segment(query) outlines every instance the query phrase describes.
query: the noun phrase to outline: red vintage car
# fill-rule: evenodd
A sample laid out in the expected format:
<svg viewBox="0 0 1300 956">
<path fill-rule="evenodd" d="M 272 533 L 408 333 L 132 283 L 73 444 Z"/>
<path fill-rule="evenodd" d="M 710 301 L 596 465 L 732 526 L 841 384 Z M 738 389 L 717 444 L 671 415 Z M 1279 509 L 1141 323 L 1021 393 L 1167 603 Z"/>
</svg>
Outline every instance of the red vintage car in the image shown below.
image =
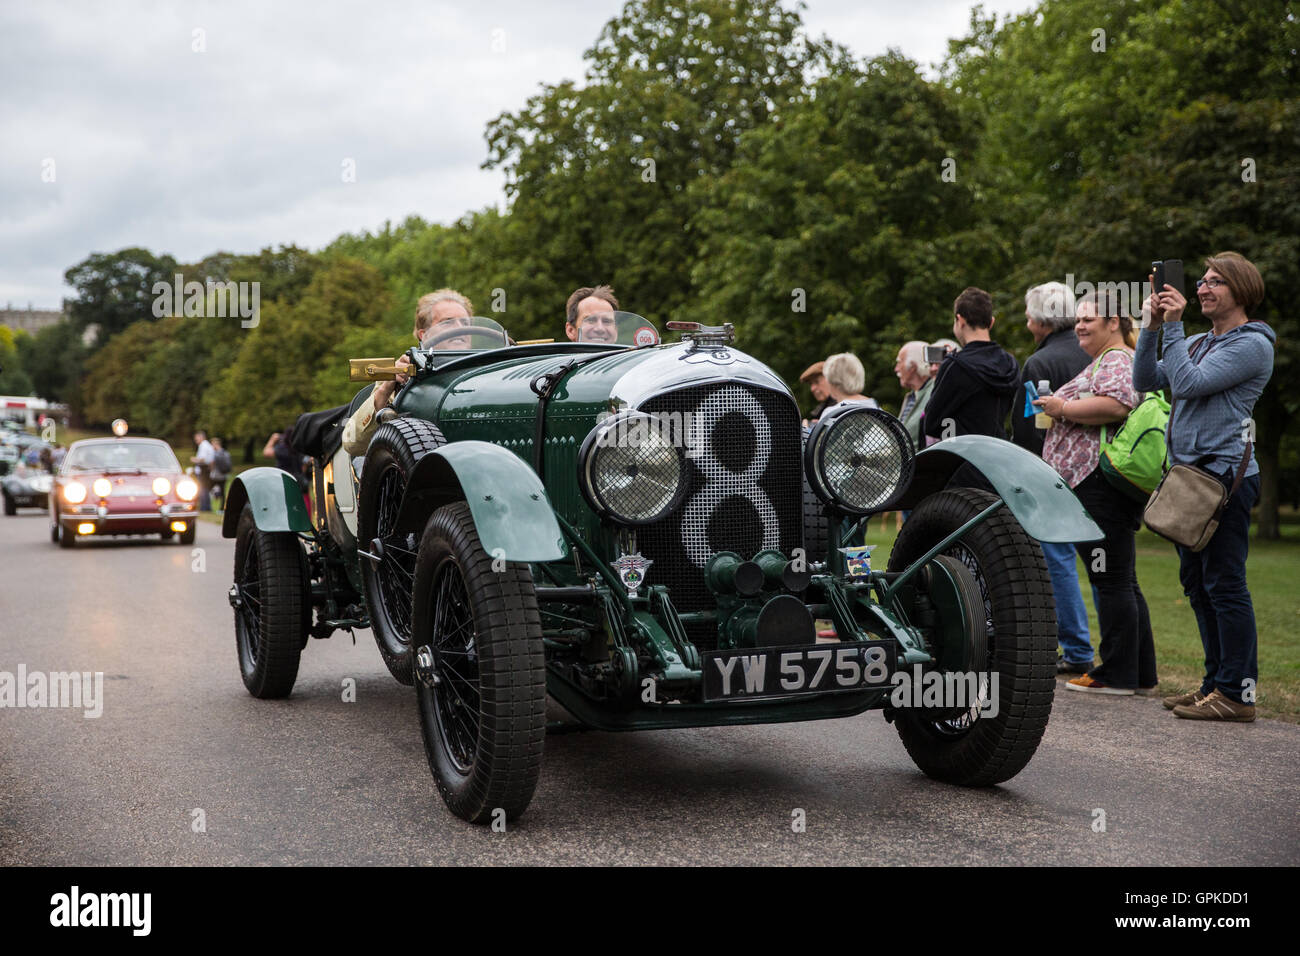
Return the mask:
<svg viewBox="0 0 1300 956">
<path fill-rule="evenodd" d="M 50 493 L 51 540 L 62 547 L 72 548 L 78 538 L 159 534 L 165 541 L 177 536 L 183 545 L 195 541 L 198 486 L 195 480 L 184 473 L 170 445 L 158 439 L 118 437 L 77 441 L 70 446 Z M 114 423 L 116 432 L 124 436 L 124 424 Z"/>
</svg>

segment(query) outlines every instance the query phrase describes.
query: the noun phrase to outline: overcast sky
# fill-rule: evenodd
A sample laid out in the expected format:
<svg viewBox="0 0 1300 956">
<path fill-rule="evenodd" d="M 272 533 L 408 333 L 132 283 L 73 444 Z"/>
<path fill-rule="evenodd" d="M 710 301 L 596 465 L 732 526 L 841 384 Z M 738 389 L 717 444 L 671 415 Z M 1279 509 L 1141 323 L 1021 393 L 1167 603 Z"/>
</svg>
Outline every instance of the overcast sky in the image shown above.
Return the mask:
<svg viewBox="0 0 1300 956">
<path fill-rule="evenodd" d="M 582 55 L 624 0 L 445 0 L 441 2 L 207 2 L 5 3 L 0 3 L 0 306 L 56 308 L 69 292 L 62 272 L 91 253 L 138 245 L 191 262 L 217 250 L 248 252 L 285 242 L 318 249 L 343 232 L 355 232 L 414 215 L 449 223 L 470 210 L 504 203 L 501 171 L 483 171 L 485 124 L 504 110 L 516 110 L 544 84 L 583 77 Z M 971 4 L 962 0 L 808 0 L 802 16 L 811 35 L 827 34 L 863 58 L 896 47 L 924 65 L 943 59 L 949 38 L 966 33 Z M 1008 14 L 1031 8 L 1033 0 L 985 0 L 986 9 Z M 343 183 L 343 161 L 355 162 L 355 182 Z"/>
</svg>

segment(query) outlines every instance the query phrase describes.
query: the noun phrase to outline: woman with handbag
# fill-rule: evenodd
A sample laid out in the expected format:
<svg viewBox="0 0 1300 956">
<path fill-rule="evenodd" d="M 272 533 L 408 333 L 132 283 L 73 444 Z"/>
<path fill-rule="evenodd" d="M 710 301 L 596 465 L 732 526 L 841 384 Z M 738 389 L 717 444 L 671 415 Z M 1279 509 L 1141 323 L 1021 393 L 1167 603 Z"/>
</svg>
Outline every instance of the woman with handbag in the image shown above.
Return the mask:
<svg viewBox="0 0 1300 956">
<path fill-rule="evenodd" d="M 1142 505 L 1110 482 L 1099 465 L 1102 426 L 1123 421 L 1142 399 L 1132 385 L 1133 326 L 1130 318 L 1118 315 L 1113 296 L 1092 295 L 1081 298 L 1076 306 L 1076 337 L 1093 361 L 1052 395 L 1033 402 L 1054 420 L 1044 442 L 1043 459 L 1059 472 L 1105 534 L 1104 541 L 1075 544 L 1095 591 L 1100 632 L 1101 664 L 1067 683 L 1067 689 L 1101 694 L 1128 695 L 1152 689 L 1157 683 L 1155 652 L 1148 608 L 1137 581 L 1135 566 L 1135 534 L 1141 524 Z"/>
<path fill-rule="evenodd" d="M 1168 284 L 1153 293 L 1146 304 L 1156 325 L 1141 334 L 1135 357 L 1134 380 L 1139 389 L 1169 388 L 1173 402 L 1166 437 L 1171 469 L 1148 505 L 1147 521 L 1154 531 L 1179 542 L 1180 580 L 1196 617 L 1205 653 L 1205 675 L 1198 691 L 1165 699 L 1164 704 L 1181 718 L 1241 722 L 1254 721 L 1257 674 L 1257 625 L 1245 575 L 1250 514 L 1260 492 L 1259 469 L 1253 455 L 1252 409 L 1272 374 L 1276 334 L 1265 323 L 1247 318 L 1264 299 L 1264 282 L 1255 266 L 1236 252 L 1224 252 L 1206 259 L 1204 276 L 1195 283 L 1202 314 L 1212 322 L 1212 331 L 1186 340 L 1181 316 L 1187 303 L 1181 292 Z M 1219 483 L 1208 500 L 1194 493 L 1208 475 Z M 1164 358 L 1157 359 L 1157 339 L 1163 326 Z"/>
</svg>

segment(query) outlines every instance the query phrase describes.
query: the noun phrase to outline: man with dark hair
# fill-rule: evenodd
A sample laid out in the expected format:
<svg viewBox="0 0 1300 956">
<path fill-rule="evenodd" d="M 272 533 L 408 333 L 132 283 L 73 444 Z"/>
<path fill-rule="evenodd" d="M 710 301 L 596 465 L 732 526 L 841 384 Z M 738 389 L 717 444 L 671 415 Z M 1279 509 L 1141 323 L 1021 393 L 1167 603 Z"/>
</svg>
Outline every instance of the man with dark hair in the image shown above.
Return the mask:
<svg viewBox="0 0 1300 956">
<path fill-rule="evenodd" d="M 613 289 L 606 284 L 593 287 L 579 287 L 567 299 L 565 332 L 569 340 L 615 343 L 618 335 L 613 313 L 620 308 Z"/>
<path fill-rule="evenodd" d="M 923 421 L 923 434 L 939 440 L 963 434 L 979 434 L 1006 439 L 1003 425 L 1020 382 L 1020 369 L 1015 357 L 990 340 L 990 331 L 994 321 L 991 295 L 980 289 L 968 286 L 954 302 L 953 334 L 962 349 L 949 354 L 939 368 Z M 964 466 L 953 479 L 962 478 L 958 483 L 976 483 L 982 487 L 986 484 Z"/>
</svg>

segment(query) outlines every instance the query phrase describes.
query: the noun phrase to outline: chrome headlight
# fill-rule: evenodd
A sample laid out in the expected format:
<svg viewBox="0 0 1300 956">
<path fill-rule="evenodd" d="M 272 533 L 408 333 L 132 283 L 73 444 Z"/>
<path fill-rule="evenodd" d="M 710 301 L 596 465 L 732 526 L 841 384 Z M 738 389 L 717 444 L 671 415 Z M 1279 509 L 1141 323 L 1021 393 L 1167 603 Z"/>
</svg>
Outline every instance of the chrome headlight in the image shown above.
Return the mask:
<svg viewBox="0 0 1300 956">
<path fill-rule="evenodd" d="M 100 477 L 94 480 L 92 487 L 95 495 L 101 498 L 108 497 L 112 492 L 112 483 L 109 479 Z"/>
<path fill-rule="evenodd" d="M 847 514 L 862 515 L 889 510 L 907 489 L 913 474 L 914 447 L 906 429 L 893 415 L 861 404 L 849 402 L 831 407 L 811 430 L 805 448 L 805 468 L 811 486 L 819 498 L 836 510 Z"/>
<path fill-rule="evenodd" d="M 80 481 L 71 481 L 63 487 L 63 494 L 66 501 L 72 504 L 79 504 L 85 500 L 87 496 L 87 489 Z"/>
<path fill-rule="evenodd" d="M 188 477 L 183 477 L 176 483 L 176 492 L 178 497 L 185 501 L 191 501 L 198 495 L 198 484 Z"/>
<path fill-rule="evenodd" d="M 685 438 L 673 434 L 665 422 L 644 413 L 632 412 L 614 416 L 597 425 L 584 441 L 579 453 L 579 486 L 588 503 L 598 515 L 626 525 L 644 525 L 660 520 L 678 507 L 685 490 L 685 464 L 681 447 Z"/>
</svg>

